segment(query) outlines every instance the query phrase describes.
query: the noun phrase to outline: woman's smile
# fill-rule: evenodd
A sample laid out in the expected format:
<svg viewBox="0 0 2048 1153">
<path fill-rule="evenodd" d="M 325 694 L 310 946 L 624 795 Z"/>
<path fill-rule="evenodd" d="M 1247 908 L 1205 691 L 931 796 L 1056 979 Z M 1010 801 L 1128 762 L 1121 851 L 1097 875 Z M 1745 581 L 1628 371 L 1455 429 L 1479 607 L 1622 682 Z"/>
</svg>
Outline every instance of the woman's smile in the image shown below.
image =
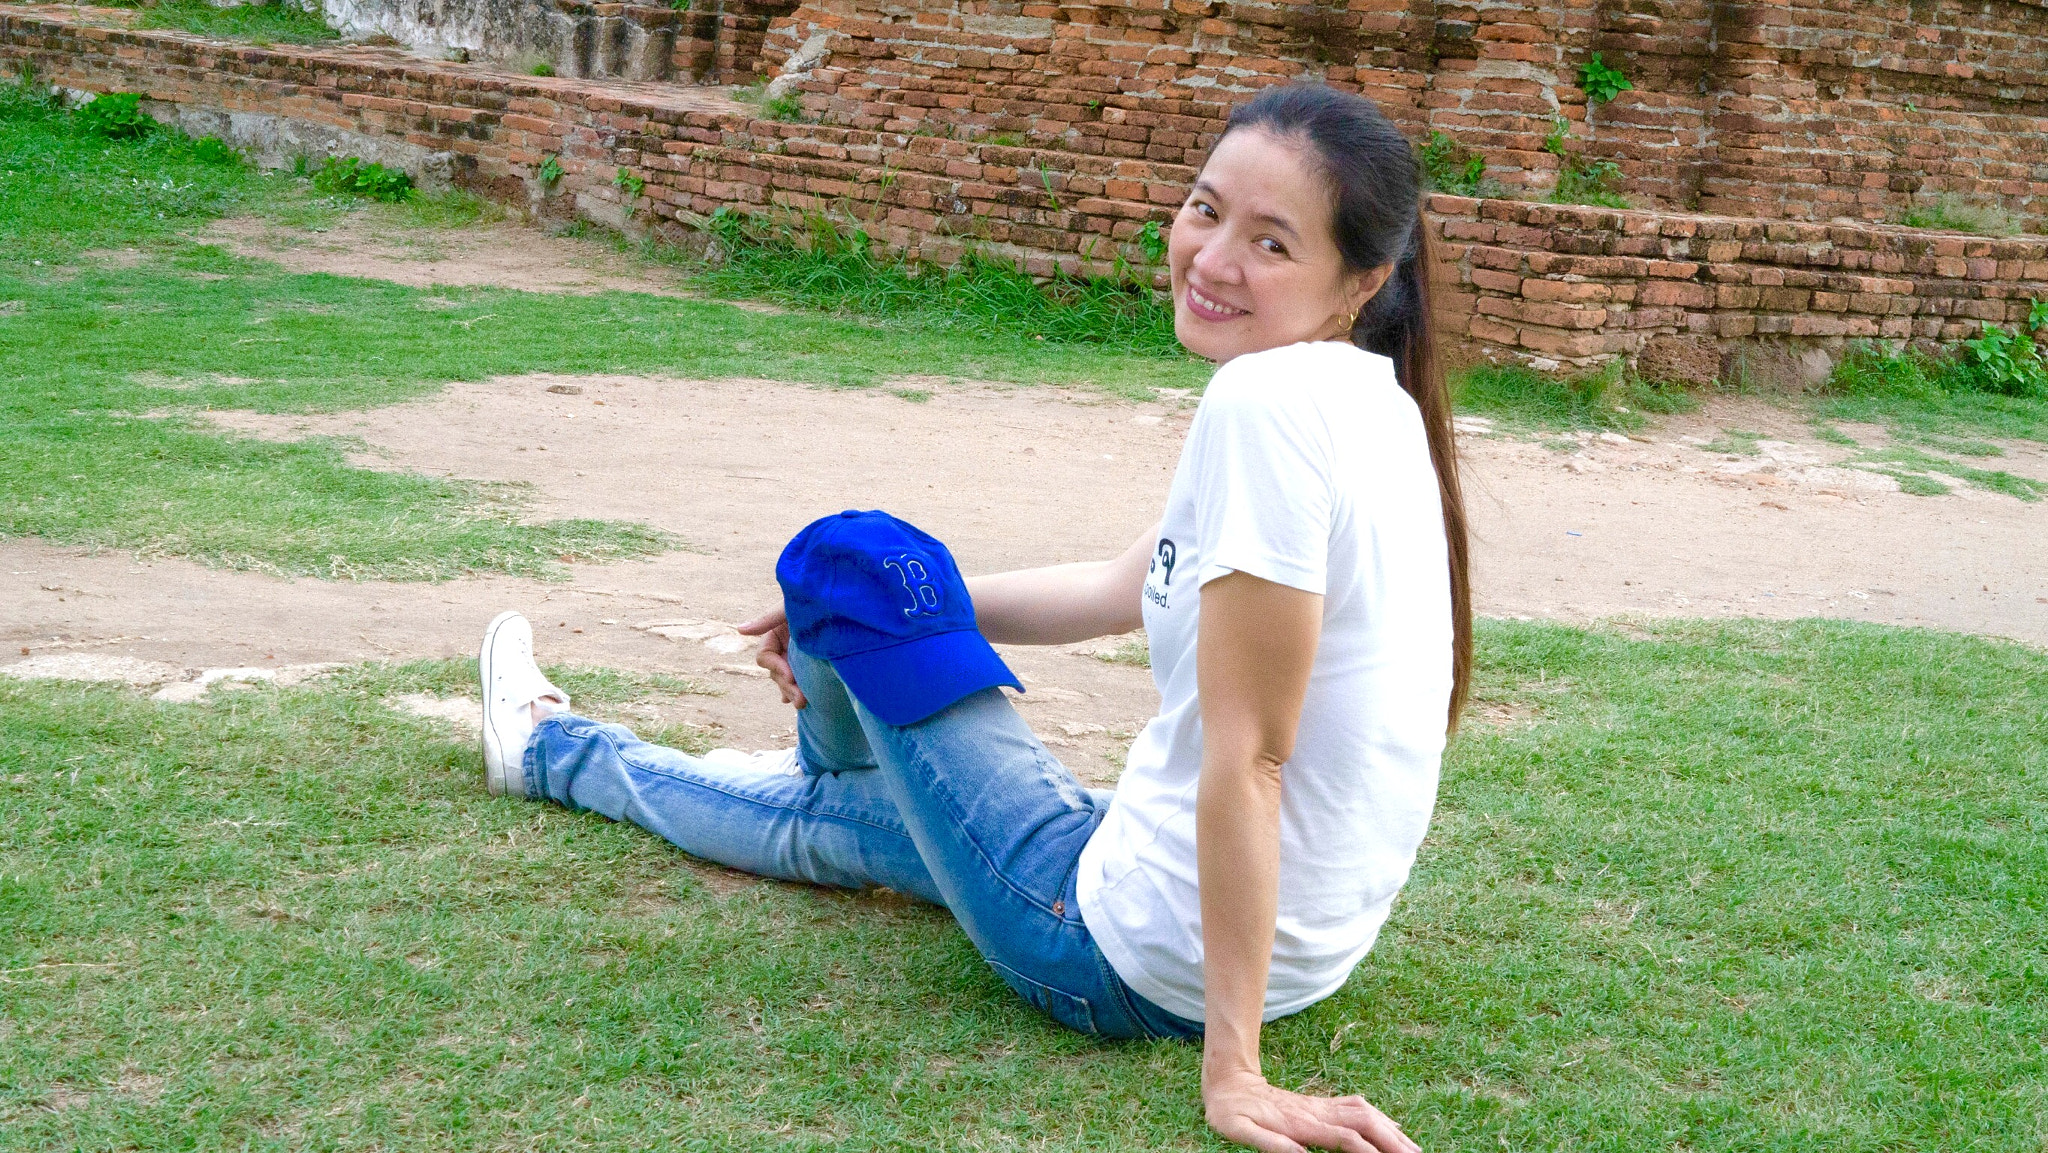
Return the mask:
<svg viewBox="0 0 2048 1153">
<path fill-rule="evenodd" d="M 1190 313 L 1200 319 L 1212 321 L 1226 321 L 1249 315 L 1249 310 L 1233 307 L 1223 303 L 1203 293 L 1191 283 L 1187 287 L 1186 299 Z"/>
</svg>

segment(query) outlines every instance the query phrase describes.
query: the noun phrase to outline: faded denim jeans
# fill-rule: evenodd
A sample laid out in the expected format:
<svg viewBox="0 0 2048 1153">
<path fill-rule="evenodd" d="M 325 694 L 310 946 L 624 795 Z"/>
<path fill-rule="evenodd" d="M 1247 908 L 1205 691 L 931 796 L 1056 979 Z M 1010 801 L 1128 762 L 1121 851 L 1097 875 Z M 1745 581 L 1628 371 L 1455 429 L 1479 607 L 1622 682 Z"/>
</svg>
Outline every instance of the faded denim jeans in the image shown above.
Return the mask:
<svg viewBox="0 0 2048 1153">
<path fill-rule="evenodd" d="M 1035 738 L 999 689 L 982 689 L 915 725 L 891 726 L 877 720 L 853 699 L 830 664 L 792 649 L 789 660 L 809 705 L 798 713 L 798 755 L 792 768 L 724 765 L 638 740 L 627 728 L 560 713 L 537 726 L 524 758 L 526 794 L 638 825 L 699 857 L 759 875 L 847 888 L 882 887 L 948 907 L 988 964 L 1019 995 L 1058 1022 L 1081 1032 L 1114 1037 L 1199 1037 L 1202 1027 L 1149 1003 L 1128 987 L 1104 958 L 1080 915 L 1076 894 L 1078 855 L 1106 812 L 1110 794 L 1088 790 Z"/>
</svg>

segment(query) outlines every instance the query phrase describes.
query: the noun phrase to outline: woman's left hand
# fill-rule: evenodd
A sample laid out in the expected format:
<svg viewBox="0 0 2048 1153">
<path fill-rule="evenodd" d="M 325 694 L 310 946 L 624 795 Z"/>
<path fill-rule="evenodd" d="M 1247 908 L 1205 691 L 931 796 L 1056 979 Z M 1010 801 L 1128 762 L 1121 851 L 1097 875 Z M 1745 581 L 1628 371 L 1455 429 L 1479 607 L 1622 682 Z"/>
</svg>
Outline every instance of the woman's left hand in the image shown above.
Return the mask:
<svg viewBox="0 0 2048 1153">
<path fill-rule="evenodd" d="M 1391 1119 L 1360 1096 L 1329 1098 L 1296 1093 L 1276 1087 L 1256 1073 L 1248 1071 L 1204 1081 L 1203 1094 L 1207 1121 L 1223 1138 L 1268 1153 L 1301 1153 L 1308 1148 L 1339 1150 L 1345 1153 L 1419 1153 L 1420 1149 Z"/>
<path fill-rule="evenodd" d="M 785 612 L 780 606 L 735 627 L 743 635 L 762 637 L 754 662 L 768 672 L 781 694 L 783 701 L 798 709 L 806 708 L 807 700 L 797 684 L 787 658 L 789 646 L 789 628 Z"/>
</svg>

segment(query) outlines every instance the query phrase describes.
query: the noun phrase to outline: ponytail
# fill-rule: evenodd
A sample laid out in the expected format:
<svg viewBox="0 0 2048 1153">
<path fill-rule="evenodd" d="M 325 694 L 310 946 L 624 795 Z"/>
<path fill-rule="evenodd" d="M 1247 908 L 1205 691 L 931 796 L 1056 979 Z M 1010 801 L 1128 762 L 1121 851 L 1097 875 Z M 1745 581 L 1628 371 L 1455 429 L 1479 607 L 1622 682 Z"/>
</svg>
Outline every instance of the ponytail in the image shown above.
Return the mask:
<svg viewBox="0 0 2048 1153">
<path fill-rule="evenodd" d="M 1388 357 L 1394 364 L 1398 382 L 1420 409 L 1439 489 L 1448 554 L 1453 631 L 1453 686 L 1448 708 L 1447 732 L 1454 734 L 1469 696 L 1473 657 L 1473 617 L 1470 586 L 1468 525 L 1459 477 L 1451 399 L 1436 356 L 1429 285 L 1433 256 L 1427 219 L 1419 211 L 1414 228 L 1388 280 L 1356 318 L 1351 334 L 1352 342 L 1367 351 Z"/>
<path fill-rule="evenodd" d="M 1453 635 L 1453 681 L 1446 730 L 1454 734 L 1469 694 L 1473 654 L 1468 527 L 1459 479 L 1450 398 L 1438 364 L 1432 326 L 1430 279 L 1434 265 L 1428 223 L 1422 208 L 1422 167 L 1413 146 L 1369 99 L 1318 83 L 1271 86 L 1233 111 L 1224 133 L 1254 127 L 1305 140 L 1321 163 L 1334 199 L 1334 233 L 1347 267 L 1358 272 L 1392 265 L 1393 273 L 1355 319 L 1350 333 L 1353 344 L 1393 360 L 1398 382 L 1420 408 L 1441 498 L 1449 564 Z"/>
</svg>

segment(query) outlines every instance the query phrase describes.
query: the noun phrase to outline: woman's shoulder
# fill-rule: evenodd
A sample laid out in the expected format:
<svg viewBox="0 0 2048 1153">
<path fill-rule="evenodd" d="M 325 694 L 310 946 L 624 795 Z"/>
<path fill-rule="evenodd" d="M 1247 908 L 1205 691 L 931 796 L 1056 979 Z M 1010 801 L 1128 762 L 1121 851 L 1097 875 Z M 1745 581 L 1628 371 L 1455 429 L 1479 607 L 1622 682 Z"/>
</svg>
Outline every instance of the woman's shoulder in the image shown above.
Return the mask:
<svg viewBox="0 0 2048 1153">
<path fill-rule="evenodd" d="M 1278 410 L 1299 407 L 1330 413 L 1335 409 L 1371 408 L 1391 403 L 1413 404 L 1399 385 L 1391 359 L 1342 341 L 1324 341 L 1292 344 L 1236 357 L 1219 367 L 1205 392 L 1204 407 Z"/>
</svg>

